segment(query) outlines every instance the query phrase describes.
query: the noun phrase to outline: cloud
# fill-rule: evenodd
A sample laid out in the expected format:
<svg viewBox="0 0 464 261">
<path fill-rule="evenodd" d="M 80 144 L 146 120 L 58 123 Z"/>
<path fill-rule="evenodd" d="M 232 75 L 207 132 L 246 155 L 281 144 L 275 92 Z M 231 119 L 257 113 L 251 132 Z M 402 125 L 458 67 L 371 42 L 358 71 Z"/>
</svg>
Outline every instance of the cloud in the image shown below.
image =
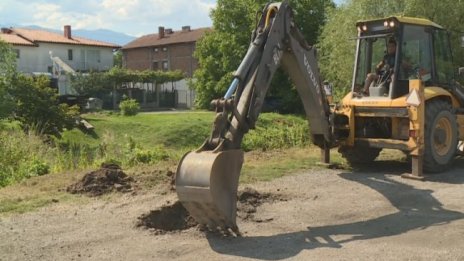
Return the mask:
<svg viewBox="0 0 464 261">
<path fill-rule="evenodd" d="M 100 1 L 88 0 L 60 0 L 56 1 L 48 0 L 33 0 L 29 1 L 23 0 L 2 0 L 0 3 L 0 15 L 5 22 L 27 25 L 32 24 L 55 29 L 60 29 L 66 24 L 70 24 L 73 28 L 84 29 L 96 29 L 103 28 L 135 35 L 152 33 L 155 32 L 157 27 L 161 25 L 175 29 L 179 29 L 183 25 L 191 25 L 193 28 L 198 27 L 210 26 L 211 22 L 209 16 L 210 11 L 215 5 L 216 0 L 104 0 Z M 21 19 L 15 21 L 15 15 Z M 16 11 L 14 12 L 8 12 L 7 9 Z M 20 14 L 11 14 L 16 12 Z"/>
</svg>

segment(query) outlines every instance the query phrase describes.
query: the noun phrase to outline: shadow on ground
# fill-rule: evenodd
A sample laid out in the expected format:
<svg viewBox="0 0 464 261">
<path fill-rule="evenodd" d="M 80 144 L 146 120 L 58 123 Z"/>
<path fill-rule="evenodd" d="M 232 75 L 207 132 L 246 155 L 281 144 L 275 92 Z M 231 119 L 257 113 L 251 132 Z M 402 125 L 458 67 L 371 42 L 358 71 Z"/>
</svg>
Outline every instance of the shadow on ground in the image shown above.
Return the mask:
<svg viewBox="0 0 464 261">
<path fill-rule="evenodd" d="M 464 213 L 446 209 L 432 194 L 433 190 L 417 189 L 410 185 L 394 180 L 391 175 L 398 175 L 410 171 L 410 164 L 391 161 L 378 161 L 374 166 L 348 173 L 339 173 L 341 178 L 362 184 L 375 190 L 389 200 L 398 211 L 395 213 L 386 215 L 370 220 L 351 223 L 313 227 L 309 227 L 304 231 L 267 236 L 230 238 L 221 238 L 212 234 L 207 237 L 212 250 L 222 254 L 268 260 L 278 260 L 292 257 L 304 250 L 320 248 L 342 248 L 344 243 L 399 235 L 415 229 L 425 229 L 432 226 L 440 226 L 464 218 Z M 464 184 L 464 175 L 460 175 L 464 168 L 464 159 L 459 159 L 452 170 L 445 173 L 427 177 L 429 181 L 455 184 Z M 387 169 L 388 173 L 384 171 L 379 172 L 380 169 Z M 334 237 L 343 239 L 335 240 Z"/>
</svg>

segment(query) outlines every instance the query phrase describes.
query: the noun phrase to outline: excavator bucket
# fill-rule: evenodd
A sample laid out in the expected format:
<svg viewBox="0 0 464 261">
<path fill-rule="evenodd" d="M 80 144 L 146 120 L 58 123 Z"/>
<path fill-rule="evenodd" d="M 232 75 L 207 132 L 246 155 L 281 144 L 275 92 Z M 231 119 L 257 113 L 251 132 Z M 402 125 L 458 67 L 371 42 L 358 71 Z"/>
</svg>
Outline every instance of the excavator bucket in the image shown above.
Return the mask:
<svg viewBox="0 0 464 261">
<path fill-rule="evenodd" d="M 180 201 L 198 223 L 205 225 L 214 230 L 219 229 L 226 230 L 230 229 L 234 232 L 238 233 L 238 229 L 236 223 L 236 207 L 238 183 L 240 173 L 244 158 L 244 154 L 242 150 L 229 150 L 217 152 L 207 151 L 196 152 L 198 151 L 189 152 L 184 156 L 179 164 L 176 175 L 176 191 Z"/>
</svg>

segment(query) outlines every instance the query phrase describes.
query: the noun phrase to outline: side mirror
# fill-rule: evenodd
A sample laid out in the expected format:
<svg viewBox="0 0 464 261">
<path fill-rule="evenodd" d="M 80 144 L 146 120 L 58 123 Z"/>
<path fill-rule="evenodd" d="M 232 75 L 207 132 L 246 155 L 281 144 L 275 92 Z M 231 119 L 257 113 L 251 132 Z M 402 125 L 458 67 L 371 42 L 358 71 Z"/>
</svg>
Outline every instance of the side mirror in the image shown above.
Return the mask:
<svg viewBox="0 0 464 261">
<path fill-rule="evenodd" d="M 460 76 L 464 76 L 464 67 L 460 67 L 458 73 Z"/>
</svg>

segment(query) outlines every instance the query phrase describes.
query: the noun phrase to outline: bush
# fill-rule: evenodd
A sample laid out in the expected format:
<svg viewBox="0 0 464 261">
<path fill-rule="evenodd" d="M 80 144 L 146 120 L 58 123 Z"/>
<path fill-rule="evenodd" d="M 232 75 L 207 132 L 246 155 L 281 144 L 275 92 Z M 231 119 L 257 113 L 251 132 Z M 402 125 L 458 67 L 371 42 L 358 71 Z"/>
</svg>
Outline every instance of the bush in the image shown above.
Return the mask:
<svg viewBox="0 0 464 261">
<path fill-rule="evenodd" d="M 42 161 L 35 159 L 29 164 L 28 171 L 28 176 L 32 177 L 33 176 L 41 176 L 49 173 L 50 171 L 50 166 L 46 163 Z"/>
<path fill-rule="evenodd" d="M 121 111 L 122 115 L 127 116 L 133 116 L 137 114 L 139 112 L 140 108 L 139 103 L 134 99 L 128 99 L 123 101 L 122 101 L 119 106 L 119 107 Z"/>
<path fill-rule="evenodd" d="M 49 134 L 56 135 L 64 129 L 71 129 L 74 125 L 74 119 L 79 113 L 79 108 L 76 106 L 70 107 L 65 104 L 59 104 L 58 99 L 58 93 L 49 86 L 49 79 L 45 77 L 40 77 L 34 78 L 22 75 L 19 75 L 15 80 L 9 91 L 10 94 L 15 104 L 13 111 L 14 118 L 20 122 L 24 130 L 28 132 L 34 131 L 38 134 Z"/>
<path fill-rule="evenodd" d="M 154 149 L 150 150 L 135 148 L 132 156 L 129 160 L 129 164 L 131 165 L 135 165 L 140 163 L 144 164 L 155 163 L 161 161 L 166 160 L 170 157 L 164 147 L 155 147 Z"/>
<path fill-rule="evenodd" d="M 50 166 L 46 161 L 48 157 L 53 157 L 53 151 L 50 147 L 46 146 L 38 136 L 25 134 L 26 133 L 19 131 L 11 130 L 9 131 L 0 131 L 0 187 L 2 187 L 17 182 L 29 177 L 43 175 L 50 172 Z"/>
<path fill-rule="evenodd" d="M 274 149 L 296 147 L 302 147 L 310 144 L 310 133 L 307 121 L 302 118 L 294 116 L 288 116 L 284 117 L 278 114 L 271 113 L 261 115 L 256 127 L 256 129 L 251 130 L 244 138 L 242 145 L 242 149 L 246 151 L 259 149 L 264 150 Z"/>
</svg>

